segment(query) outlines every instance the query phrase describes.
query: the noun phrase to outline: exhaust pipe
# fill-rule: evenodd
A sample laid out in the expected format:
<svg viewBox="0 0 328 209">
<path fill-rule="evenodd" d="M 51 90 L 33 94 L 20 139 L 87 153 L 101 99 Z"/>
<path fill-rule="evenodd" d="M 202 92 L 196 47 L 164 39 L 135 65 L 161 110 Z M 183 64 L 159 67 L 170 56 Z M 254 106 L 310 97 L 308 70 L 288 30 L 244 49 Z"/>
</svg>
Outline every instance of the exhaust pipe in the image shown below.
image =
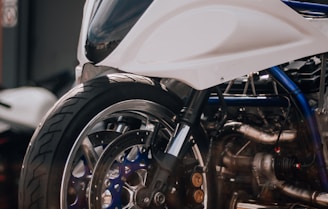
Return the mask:
<svg viewBox="0 0 328 209">
<path fill-rule="evenodd" d="M 241 123 L 242 122 L 229 122 L 224 125 L 224 130 L 226 131 L 230 131 L 237 132 L 242 134 L 246 137 L 258 143 L 267 144 L 272 145 L 276 143 L 279 137 L 279 141 L 284 142 L 290 142 L 295 140 L 297 135 L 297 131 L 295 130 L 283 130 L 280 134 L 277 132 L 270 134 L 257 129 L 249 125 Z"/>
<path fill-rule="evenodd" d="M 299 188 L 289 184 L 287 184 L 281 183 L 283 184 L 278 184 L 277 187 L 285 194 L 293 198 L 298 199 L 301 201 L 310 203 L 314 203 L 320 206 L 323 206 L 328 207 L 328 193 L 315 191 L 311 191 Z"/>
</svg>

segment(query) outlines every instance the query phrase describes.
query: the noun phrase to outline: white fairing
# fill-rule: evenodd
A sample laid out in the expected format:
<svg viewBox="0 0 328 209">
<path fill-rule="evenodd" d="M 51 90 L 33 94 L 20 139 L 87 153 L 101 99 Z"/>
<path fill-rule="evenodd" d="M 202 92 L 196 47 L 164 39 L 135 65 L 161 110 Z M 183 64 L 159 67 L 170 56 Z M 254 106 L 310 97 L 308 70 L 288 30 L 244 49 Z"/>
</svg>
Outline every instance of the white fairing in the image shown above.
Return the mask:
<svg viewBox="0 0 328 209">
<path fill-rule="evenodd" d="M 246 74 L 257 71 L 295 59 L 328 51 L 328 38 L 320 32 L 308 21 L 278 0 L 155 0 L 152 4 L 116 49 L 98 65 L 102 65 L 114 67 L 124 71 L 147 76 L 174 78 L 182 81 L 197 89 L 204 89 Z M 87 28 L 92 1 L 86 1 L 85 14 L 81 33 L 78 56 L 81 65 L 88 61 L 84 55 L 84 46 Z"/>
</svg>

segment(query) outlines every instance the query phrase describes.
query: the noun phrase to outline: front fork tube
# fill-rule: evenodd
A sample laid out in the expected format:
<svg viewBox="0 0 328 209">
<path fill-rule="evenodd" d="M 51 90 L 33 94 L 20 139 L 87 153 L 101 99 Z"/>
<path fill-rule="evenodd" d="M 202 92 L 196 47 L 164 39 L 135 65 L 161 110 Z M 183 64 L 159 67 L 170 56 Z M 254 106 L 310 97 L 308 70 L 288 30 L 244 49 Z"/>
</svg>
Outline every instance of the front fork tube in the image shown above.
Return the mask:
<svg viewBox="0 0 328 209">
<path fill-rule="evenodd" d="M 202 90 L 200 91 L 194 90 L 191 94 L 190 98 L 185 107 L 181 111 L 181 115 L 182 117 L 180 123 L 177 124 L 174 135 L 170 141 L 166 149 L 165 153 L 169 154 L 178 158 L 183 156 L 183 148 L 189 148 L 184 146 L 189 140 L 191 126 L 194 124 L 198 124 L 201 116 L 204 105 L 206 104 L 209 96 L 209 90 Z"/>
<path fill-rule="evenodd" d="M 181 111 L 181 121 L 178 123 L 173 136 L 168 144 L 164 153 L 156 154 L 154 157 L 157 162 L 158 166 L 154 177 L 150 187 L 149 186 L 150 198 L 156 205 L 160 205 L 164 203 L 165 199 L 165 191 L 168 189 L 166 183 L 169 176 L 176 168 L 180 159 L 182 159 L 185 154 L 190 146 L 191 129 L 193 125 L 199 123 L 200 117 L 202 113 L 203 107 L 206 103 L 209 96 L 209 90 L 194 90 L 191 94 L 190 98 L 185 107 Z"/>
</svg>

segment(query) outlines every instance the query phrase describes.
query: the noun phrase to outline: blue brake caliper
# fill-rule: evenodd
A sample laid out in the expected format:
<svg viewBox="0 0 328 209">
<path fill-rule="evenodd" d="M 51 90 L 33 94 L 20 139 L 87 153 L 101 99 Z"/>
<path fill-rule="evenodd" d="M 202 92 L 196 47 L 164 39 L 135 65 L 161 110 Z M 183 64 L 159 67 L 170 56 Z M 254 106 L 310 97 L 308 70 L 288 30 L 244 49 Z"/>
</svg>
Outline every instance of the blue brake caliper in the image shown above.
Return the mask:
<svg viewBox="0 0 328 209">
<path fill-rule="evenodd" d="M 150 160 L 148 157 L 149 151 L 146 151 L 142 153 L 141 153 L 139 149 L 136 157 L 135 160 L 131 161 L 127 159 L 126 154 L 122 163 L 118 163 L 119 173 L 119 174 L 116 178 L 110 179 L 110 184 L 107 188 L 110 192 L 112 196 L 112 202 L 109 207 L 106 208 L 111 209 L 120 209 L 122 208 L 121 197 L 120 197 L 122 189 L 126 181 L 125 180 L 133 173 L 138 170 L 148 168 L 146 167 L 150 164 Z"/>
</svg>

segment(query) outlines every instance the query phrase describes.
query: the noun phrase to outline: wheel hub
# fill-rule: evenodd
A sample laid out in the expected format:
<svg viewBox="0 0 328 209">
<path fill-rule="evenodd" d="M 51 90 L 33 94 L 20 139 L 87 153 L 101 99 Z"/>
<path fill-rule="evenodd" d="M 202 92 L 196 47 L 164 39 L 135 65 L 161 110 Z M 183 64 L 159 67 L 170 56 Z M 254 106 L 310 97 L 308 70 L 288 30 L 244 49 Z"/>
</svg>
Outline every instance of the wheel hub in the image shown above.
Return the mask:
<svg viewBox="0 0 328 209">
<path fill-rule="evenodd" d="M 108 146 L 104 151 L 100 157 L 95 168 L 93 177 L 91 181 L 90 198 L 89 202 L 90 206 L 97 208 L 119 208 L 126 207 L 130 208 L 139 204 L 144 204 L 148 201 L 146 196 L 140 202 L 139 193 L 143 194 L 148 173 L 147 170 L 151 163 L 150 150 L 143 146 L 144 141 L 150 133 L 146 131 L 134 131 L 126 134 L 122 137 L 119 137 L 116 141 Z"/>
</svg>

